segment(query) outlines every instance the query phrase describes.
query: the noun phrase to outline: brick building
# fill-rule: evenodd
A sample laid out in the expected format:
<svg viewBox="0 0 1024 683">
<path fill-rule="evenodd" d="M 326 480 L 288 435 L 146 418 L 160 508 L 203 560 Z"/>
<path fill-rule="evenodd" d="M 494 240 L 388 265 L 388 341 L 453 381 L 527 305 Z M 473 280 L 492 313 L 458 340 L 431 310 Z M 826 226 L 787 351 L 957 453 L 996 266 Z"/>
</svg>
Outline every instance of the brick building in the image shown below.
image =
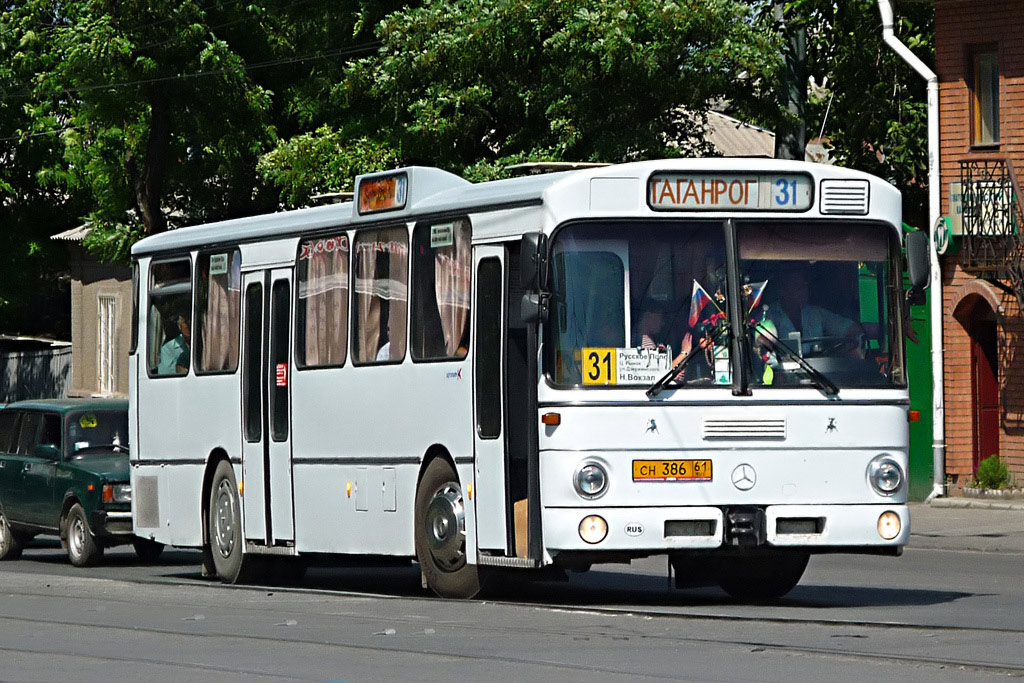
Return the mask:
<svg viewBox="0 0 1024 683">
<path fill-rule="evenodd" d="M 956 489 L 969 482 L 980 460 L 997 453 L 1008 464 L 1018 484 L 1024 483 L 1024 312 L 1020 303 L 1024 290 L 1024 200 L 1019 186 L 1024 177 L 1024 17 L 1020 0 L 935 0 L 936 70 L 939 79 L 942 209 L 951 245 L 940 258 L 942 268 L 945 381 L 946 472 Z"/>
</svg>

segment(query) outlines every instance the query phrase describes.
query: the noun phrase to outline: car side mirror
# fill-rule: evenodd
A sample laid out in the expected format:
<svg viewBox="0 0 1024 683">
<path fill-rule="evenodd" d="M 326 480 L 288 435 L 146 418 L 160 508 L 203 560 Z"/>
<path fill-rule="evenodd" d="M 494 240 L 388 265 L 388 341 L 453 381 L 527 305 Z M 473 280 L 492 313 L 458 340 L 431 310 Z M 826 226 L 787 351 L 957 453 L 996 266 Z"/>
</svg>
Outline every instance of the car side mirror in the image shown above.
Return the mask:
<svg viewBox="0 0 1024 683">
<path fill-rule="evenodd" d="M 930 275 L 930 246 L 928 234 L 922 231 L 909 232 L 906 237 L 907 267 L 911 290 L 922 290 L 928 287 Z"/>
<path fill-rule="evenodd" d="M 38 444 L 33 447 L 31 452 L 34 457 L 37 457 L 42 459 L 55 460 L 59 459 L 60 453 L 58 446 L 50 444 Z"/>
<path fill-rule="evenodd" d="M 528 291 L 543 291 L 547 284 L 547 237 L 543 232 L 524 233 L 521 240 L 520 261 L 520 281 L 523 288 Z"/>
</svg>

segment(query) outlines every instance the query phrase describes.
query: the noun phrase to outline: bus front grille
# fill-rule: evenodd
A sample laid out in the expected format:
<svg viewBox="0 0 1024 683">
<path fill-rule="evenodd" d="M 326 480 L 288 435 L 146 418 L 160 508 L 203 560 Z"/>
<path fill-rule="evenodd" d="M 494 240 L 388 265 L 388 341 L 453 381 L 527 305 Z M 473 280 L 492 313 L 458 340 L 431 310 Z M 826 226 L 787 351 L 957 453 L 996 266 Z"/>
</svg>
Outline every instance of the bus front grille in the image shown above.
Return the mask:
<svg viewBox="0 0 1024 683">
<path fill-rule="evenodd" d="M 787 426 L 785 418 L 738 419 L 705 418 L 703 422 L 702 435 L 704 440 L 715 439 L 785 439 Z"/>
</svg>

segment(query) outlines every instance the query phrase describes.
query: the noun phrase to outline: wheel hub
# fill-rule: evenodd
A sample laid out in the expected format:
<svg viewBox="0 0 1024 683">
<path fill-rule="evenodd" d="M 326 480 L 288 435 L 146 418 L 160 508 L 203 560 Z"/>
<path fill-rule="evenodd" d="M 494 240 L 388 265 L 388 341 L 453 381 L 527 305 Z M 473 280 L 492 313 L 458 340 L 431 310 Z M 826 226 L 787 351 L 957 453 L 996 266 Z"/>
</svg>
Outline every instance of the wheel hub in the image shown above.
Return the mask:
<svg viewBox="0 0 1024 683">
<path fill-rule="evenodd" d="M 234 522 L 235 505 L 230 483 L 223 480 L 218 488 L 217 496 L 213 512 L 214 516 L 214 525 L 215 545 L 217 550 L 223 558 L 229 557 L 233 552 L 235 543 Z"/>
<path fill-rule="evenodd" d="M 85 529 L 81 519 L 76 516 L 71 523 L 68 535 L 68 542 L 72 553 L 76 556 L 82 556 L 85 544 Z"/>
<path fill-rule="evenodd" d="M 461 567 L 465 562 L 465 513 L 461 491 L 456 483 L 450 482 L 443 485 L 433 496 L 428 506 L 426 515 L 427 537 L 430 552 L 438 567 L 447 571 L 453 571 Z"/>
</svg>

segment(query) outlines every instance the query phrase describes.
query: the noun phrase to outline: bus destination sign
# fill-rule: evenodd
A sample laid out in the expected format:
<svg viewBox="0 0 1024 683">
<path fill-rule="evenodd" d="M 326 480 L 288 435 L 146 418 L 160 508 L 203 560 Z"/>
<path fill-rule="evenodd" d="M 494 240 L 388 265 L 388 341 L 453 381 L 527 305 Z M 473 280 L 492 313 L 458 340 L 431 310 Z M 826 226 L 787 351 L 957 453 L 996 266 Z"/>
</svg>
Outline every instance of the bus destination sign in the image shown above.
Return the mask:
<svg viewBox="0 0 1024 683">
<path fill-rule="evenodd" d="M 362 215 L 385 211 L 399 210 L 405 207 L 407 194 L 407 175 L 402 173 L 382 177 L 362 179 L 360 183 L 358 194 L 358 212 Z"/>
<path fill-rule="evenodd" d="M 771 175 L 764 174 L 658 173 L 651 176 L 648 188 L 648 203 L 651 208 L 657 210 L 786 211 L 804 211 L 810 208 L 812 203 L 812 181 L 809 176 L 801 174 Z"/>
</svg>

